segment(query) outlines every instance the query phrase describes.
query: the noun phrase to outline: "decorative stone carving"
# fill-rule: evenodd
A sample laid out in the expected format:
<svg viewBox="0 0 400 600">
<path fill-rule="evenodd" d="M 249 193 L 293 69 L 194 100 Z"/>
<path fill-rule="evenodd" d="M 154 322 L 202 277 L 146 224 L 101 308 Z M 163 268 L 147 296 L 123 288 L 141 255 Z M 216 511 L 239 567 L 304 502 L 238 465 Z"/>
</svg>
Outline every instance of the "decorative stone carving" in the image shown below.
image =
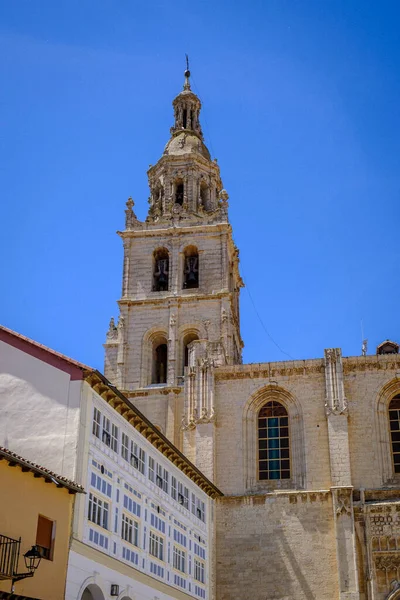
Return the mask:
<svg viewBox="0 0 400 600">
<path fill-rule="evenodd" d="M 119 317 L 117 327 L 118 332 L 121 332 L 124 328 L 125 324 L 125 320 L 123 316 L 121 315 L 119 315 Z"/>
<path fill-rule="evenodd" d="M 400 553 L 389 553 L 383 555 L 375 556 L 375 569 L 383 571 L 394 571 L 400 568 Z"/>
<path fill-rule="evenodd" d="M 187 374 L 185 378 L 185 416 L 181 424 L 182 429 L 193 429 L 197 424 L 209 423 L 213 421 L 215 417 L 214 406 L 214 361 L 212 357 L 208 356 L 204 356 L 197 360 L 197 365 L 188 367 Z"/>
<path fill-rule="evenodd" d="M 229 200 L 229 196 L 226 190 L 224 189 L 223 188 L 220 192 L 219 197 L 219 203 L 222 208 L 226 208 L 227 209 L 229 205 L 228 200 Z"/>
<path fill-rule="evenodd" d="M 344 514 L 351 515 L 352 513 L 352 488 L 337 488 L 332 490 L 334 499 L 334 509 L 337 516 Z"/>
<path fill-rule="evenodd" d="M 128 230 L 132 229 L 135 224 L 136 224 L 137 220 L 136 214 L 134 213 L 133 209 L 134 203 L 133 198 L 129 197 L 127 202 L 126 203 L 127 208 L 125 211 L 125 229 Z"/>
<path fill-rule="evenodd" d="M 338 415 L 346 413 L 348 409 L 347 400 L 345 396 L 343 378 L 343 369 L 341 349 L 339 348 L 331 348 L 329 349 L 325 349 L 324 353 L 326 394 L 325 409 L 327 415 L 332 414 Z"/>
<path fill-rule="evenodd" d="M 106 335 L 107 341 L 114 340 L 118 338 L 118 330 L 115 324 L 115 321 L 113 317 L 112 317 L 109 324 L 109 328 Z"/>
</svg>

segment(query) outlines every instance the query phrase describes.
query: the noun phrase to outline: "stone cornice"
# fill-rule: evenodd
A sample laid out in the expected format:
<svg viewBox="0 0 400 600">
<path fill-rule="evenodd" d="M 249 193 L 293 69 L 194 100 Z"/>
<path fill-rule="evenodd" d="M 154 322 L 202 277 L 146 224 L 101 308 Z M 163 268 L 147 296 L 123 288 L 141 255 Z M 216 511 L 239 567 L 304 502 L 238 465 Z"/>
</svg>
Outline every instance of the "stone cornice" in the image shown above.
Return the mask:
<svg viewBox="0 0 400 600">
<path fill-rule="evenodd" d="M 386 370 L 399 371 L 398 375 L 400 378 L 400 354 L 384 354 L 380 355 L 375 355 L 359 356 L 343 358 L 343 369 L 345 375 L 353 371 L 361 371 Z"/>
<path fill-rule="evenodd" d="M 156 222 L 155 224 L 141 223 L 140 228 L 121 231 L 117 231 L 117 234 L 122 238 L 131 238 L 156 237 L 169 235 L 170 236 L 178 236 L 189 233 L 202 234 L 220 232 L 232 233 L 232 226 L 226 221 L 222 221 L 212 223 L 202 222 L 199 219 L 198 222 L 194 224 L 186 223 L 182 221 L 178 223 L 170 221 L 163 223 Z"/>
<path fill-rule="evenodd" d="M 287 498 L 291 504 L 302 503 L 324 502 L 330 499 L 332 495 L 331 490 L 325 489 L 319 490 L 290 490 L 284 491 L 276 490 L 272 492 L 267 492 L 263 494 L 257 493 L 253 494 L 224 496 L 218 500 L 224 504 L 249 505 L 259 505 L 266 504 L 273 499 Z"/>
<path fill-rule="evenodd" d="M 217 367 L 214 372 L 216 380 L 245 379 L 270 378 L 281 376 L 297 376 L 315 374 L 324 374 L 324 366 L 323 359 L 308 359 L 310 360 L 288 361 L 265 363 L 253 363 L 244 365 L 240 365 Z"/>
<path fill-rule="evenodd" d="M 134 390 L 123 390 L 122 393 L 128 398 L 136 398 L 162 395 L 166 396 L 170 394 L 178 395 L 184 391 L 184 386 L 167 386 L 169 385 L 161 386 L 156 386 L 148 386 L 144 388 L 138 388 Z"/>
<path fill-rule="evenodd" d="M 297 376 L 324 373 L 324 359 L 313 359 L 299 360 L 265 363 L 253 363 L 241 365 L 227 366 L 219 367 L 215 369 L 215 376 L 216 380 L 250 379 L 265 378 L 272 378 L 280 376 Z M 400 378 L 400 355 L 378 355 L 360 356 L 343 358 L 343 367 L 344 375 L 351 373 L 353 371 L 360 372 L 378 370 L 383 370 L 394 371 L 396 375 Z"/>
<path fill-rule="evenodd" d="M 193 168 L 201 164 L 208 170 L 214 170 L 219 177 L 220 171 L 218 163 L 205 157 L 198 153 L 195 154 L 189 150 L 189 152 L 180 154 L 163 154 L 155 165 L 150 166 L 147 172 L 148 177 L 157 172 L 160 168 L 164 166 L 172 168 L 176 165 L 182 164 L 186 167 L 188 166 Z M 178 131 L 175 135 L 180 135 L 183 131 Z"/>
<path fill-rule="evenodd" d="M 219 293 L 207 294 L 193 294 L 174 296 L 176 295 L 164 295 L 160 297 L 150 297 L 137 299 L 129 298 L 121 298 L 118 302 L 119 305 L 129 305 L 127 306 L 135 305 L 137 306 L 144 305 L 148 306 L 149 304 L 160 305 L 163 307 L 168 307 L 170 303 L 177 306 L 184 303 L 198 302 L 199 300 L 204 301 L 211 301 L 223 298 L 229 298 L 232 293 L 228 291 L 217 292 Z M 164 292 L 154 292 L 154 294 L 164 294 Z"/>
<path fill-rule="evenodd" d="M 147 419 L 132 403 L 128 398 L 106 379 L 99 371 L 87 370 L 85 374 L 85 380 L 99 396 L 100 396 L 142 435 L 158 450 L 186 475 L 208 495 L 212 498 L 215 498 L 223 495 L 221 491 L 209 480 Z"/>
</svg>

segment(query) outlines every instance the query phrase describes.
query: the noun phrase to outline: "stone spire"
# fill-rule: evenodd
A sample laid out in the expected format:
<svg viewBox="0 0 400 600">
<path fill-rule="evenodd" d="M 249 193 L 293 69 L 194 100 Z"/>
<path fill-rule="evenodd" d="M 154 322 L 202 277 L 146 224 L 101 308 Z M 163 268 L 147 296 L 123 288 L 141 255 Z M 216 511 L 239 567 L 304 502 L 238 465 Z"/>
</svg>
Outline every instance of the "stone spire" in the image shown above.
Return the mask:
<svg viewBox="0 0 400 600">
<path fill-rule="evenodd" d="M 170 131 L 171 135 L 160 160 L 148 172 L 150 190 L 148 223 L 171 219 L 210 220 L 227 221 L 226 205 L 222 205 L 220 194 L 223 188 L 218 165 L 216 160 L 211 160 L 210 154 L 204 142 L 200 121 L 201 101 L 191 89 L 189 65 L 187 60 L 187 67 L 184 73 L 184 81 L 183 90 L 173 99 L 174 124 Z"/>
<path fill-rule="evenodd" d="M 188 67 L 188 58 L 187 61 L 187 68 L 184 73 L 185 80 L 184 82 L 183 91 L 173 100 L 175 123 L 171 130 L 172 134 L 180 133 L 184 130 L 193 133 L 203 140 L 203 135 L 200 124 L 199 118 L 201 107 L 201 102 L 197 95 L 192 92 L 190 84 L 190 71 Z"/>
</svg>

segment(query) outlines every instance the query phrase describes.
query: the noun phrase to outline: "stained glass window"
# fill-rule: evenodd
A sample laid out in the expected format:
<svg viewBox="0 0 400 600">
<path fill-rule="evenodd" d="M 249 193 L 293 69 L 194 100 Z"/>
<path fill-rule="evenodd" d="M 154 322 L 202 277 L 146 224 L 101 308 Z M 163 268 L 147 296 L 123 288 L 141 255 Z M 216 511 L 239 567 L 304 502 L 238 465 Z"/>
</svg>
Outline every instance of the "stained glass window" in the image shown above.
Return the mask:
<svg viewBox="0 0 400 600">
<path fill-rule="evenodd" d="M 288 414 L 284 406 L 275 401 L 270 401 L 261 408 L 258 417 L 258 476 L 259 480 L 277 480 L 290 478 L 290 455 Z"/>
<path fill-rule="evenodd" d="M 389 413 L 391 436 L 392 455 L 393 459 L 394 471 L 396 473 L 400 473 L 400 394 L 392 399 L 389 406 Z"/>
</svg>

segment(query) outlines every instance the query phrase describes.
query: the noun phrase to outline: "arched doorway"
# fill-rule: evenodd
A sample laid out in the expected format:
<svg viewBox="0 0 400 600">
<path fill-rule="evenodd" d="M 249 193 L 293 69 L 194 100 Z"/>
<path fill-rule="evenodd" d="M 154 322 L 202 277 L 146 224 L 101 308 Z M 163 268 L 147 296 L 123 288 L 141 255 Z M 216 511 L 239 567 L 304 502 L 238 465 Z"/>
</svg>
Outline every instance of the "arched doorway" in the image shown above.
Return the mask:
<svg viewBox="0 0 400 600">
<path fill-rule="evenodd" d="M 102 592 L 99 586 L 95 584 L 89 584 L 85 589 L 81 597 L 81 600 L 105 600 Z"/>
</svg>

